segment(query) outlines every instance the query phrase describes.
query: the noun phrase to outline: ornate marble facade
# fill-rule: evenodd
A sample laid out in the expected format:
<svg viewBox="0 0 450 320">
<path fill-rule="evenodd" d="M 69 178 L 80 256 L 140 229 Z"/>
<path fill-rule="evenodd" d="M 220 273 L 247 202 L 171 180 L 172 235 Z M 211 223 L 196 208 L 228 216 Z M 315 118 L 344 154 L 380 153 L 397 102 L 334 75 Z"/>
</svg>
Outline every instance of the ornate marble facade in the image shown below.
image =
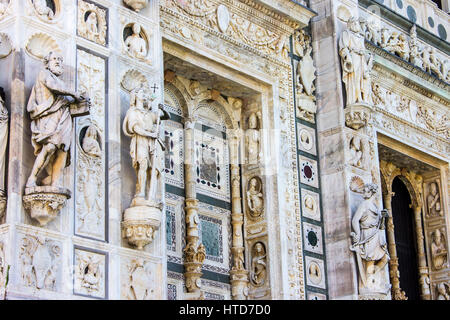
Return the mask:
<svg viewBox="0 0 450 320">
<path fill-rule="evenodd" d="M 402 262 L 395 230 L 402 230 L 394 200 L 394 181 L 401 180 L 409 194 L 412 242 L 417 262 L 417 286 L 421 299 L 449 299 L 449 152 L 449 45 L 443 36 L 448 27 L 434 6 L 430 18 L 438 25 L 436 31 L 425 18 L 399 7 L 396 14 L 385 14 L 394 1 L 344 0 L 309 1 L 209 0 L 0 0 L 0 113 L 0 293 L 7 298 L 56 299 L 250 299 L 409 299 L 402 286 Z M 10 282 L 3 288 L 7 272 Z"/>
</svg>

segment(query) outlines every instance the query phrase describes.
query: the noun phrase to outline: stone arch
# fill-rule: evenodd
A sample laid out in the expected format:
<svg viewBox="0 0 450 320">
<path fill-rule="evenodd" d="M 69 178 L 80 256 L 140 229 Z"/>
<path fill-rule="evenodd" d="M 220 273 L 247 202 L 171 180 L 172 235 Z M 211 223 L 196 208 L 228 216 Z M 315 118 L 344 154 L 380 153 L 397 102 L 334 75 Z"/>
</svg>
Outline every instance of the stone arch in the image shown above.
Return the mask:
<svg viewBox="0 0 450 320">
<path fill-rule="evenodd" d="M 188 105 L 186 97 L 180 89 L 174 83 L 165 81 L 164 84 L 164 104 L 168 107 L 173 108 L 173 110 L 167 110 L 184 117 L 188 116 Z"/>
</svg>

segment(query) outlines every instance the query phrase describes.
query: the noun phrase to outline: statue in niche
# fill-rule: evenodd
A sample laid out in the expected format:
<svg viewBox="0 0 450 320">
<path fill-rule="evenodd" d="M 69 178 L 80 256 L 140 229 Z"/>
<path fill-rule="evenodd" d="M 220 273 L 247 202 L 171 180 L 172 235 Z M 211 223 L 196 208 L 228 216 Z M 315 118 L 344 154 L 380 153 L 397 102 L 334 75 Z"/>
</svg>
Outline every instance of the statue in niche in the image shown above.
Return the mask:
<svg viewBox="0 0 450 320">
<path fill-rule="evenodd" d="M 447 259 L 447 250 L 445 244 L 445 238 L 443 234 L 445 234 L 444 229 L 441 233 L 441 230 L 437 229 L 432 233 L 432 241 L 431 246 L 432 260 L 433 266 L 435 270 L 439 270 L 443 269 L 446 265 Z"/>
<path fill-rule="evenodd" d="M 54 14 L 55 14 L 51 8 L 49 6 L 48 8 L 47 1 L 45 0 L 33 0 L 33 4 L 36 11 L 39 15 L 48 19 L 48 20 L 52 20 L 54 18 Z"/>
<path fill-rule="evenodd" d="M 101 259 L 100 257 L 90 256 L 85 256 L 81 258 L 80 263 L 78 267 L 78 275 L 81 283 L 81 287 L 85 288 L 89 294 L 90 293 L 95 291 L 99 291 L 100 287 L 101 275 L 100 267 Z"/>
<path fill-rule="evenodd" d="M 264 207 L 262 190 L 262 186 L 260 181 L 256 178 L 252 178 L 249 183 L 249 185 L 247 193 L 247 200 L 250 213 L 251 217 L 258 217 L 262 214 Z"/>
<path fill-rule="evenodd" d="M 378 186 L 374 184 L 370 183 L 364 185 L 362 192 L 364 199 L 357 209 L 352 219 L 352 226 L 353 232 L 351 232 L 352 243 L 350 250 L 355 252 L 357 257 L 357 261 L 361 282 L 365 288 L 370 289 L 379 287 L 380 279 L 377 279 L 377 275 L 386 265 L 390 259 L 384 234 L 384 229 L 385 219 L 388 215 L 387 209 L 380 211 L 376 204 L 375 196 L 378 190 Z"/>
<path fill-rule="evenodd" d="M 170 119 L 170 115 L 163 109 L 162 105 L 155 104 L 151 103 L 156 99 L 155 95 L 149 96 L 145 87 L 139 87 L 131 92 L 130 110 L 128 110 L 123 123 L 123 130 L 126 136 L 131 137 L 130 150 L 133 166 L 137 175 L 137 181 L 135 195 L 134 197 L 152 201 L 157 204 L 161 199 L 156 200 L 156 188 L 161 185 L 161 175 L 164 168 L 164 154 L 165 146 L 160 134 L 160 121 Z"/>
<path fill-rule="evenodd" d="M 5 103 L 2 97 L 0 95 L 0 190 L 4 190 L 5 176 L 6 150 L 8 139 L 8 122 L 9 120 L 8 111 L 6 108 Z M 2 211 L 0 207 L 0 214 Z"/>
<path fill-rule="evenodd" d="M 436 284 L 437 298 L 437 300 L 450 300 L 450 287 L 448 283 L 442 282 L 443 283 Z"/>
<path fill-rule="evenodd" d="M 83 151 L 88 155 L 94 158 L 98 158 L 101 157 L 101 149 L 99 143 L 97 139 L 97 131 L 95 127 L 96 126 L 90 125 L 87 129 L 85 135 L 83 139 L 82 146 Z"/>
<path fill-rule="evenodd" d="M 351 138 L 350 142 L 350 146 L 349 150 L 350 154 L 350 164 L 353 166 L 361 168 L 362 167 L 363 153 L 361 138 L 357 136 Z"/>
<path fill-rule="evenodd" d="M 142 38 L 140 34 L 141 32 L 141 27 L 138 23 L 134 23 L 132 27 L 132 35 L 128 36 L 125 41 L 125 45 L 129 54 L 134 57 L 138 58 L 139 59 L 145 59 L 147 56 L 147 45 L 146 40 Z"/>
<path fill-rule="evenodd" d="M 254 246 L 252 252 L 252 262 L 251 279 L 256 286 L 260 286 L 264 285 L 266 278 L 266 251 L 264 246 L 261 242 L 257 242 Z"/>
<path fill-rule="evenodd" d="M 260 159 L 260 143 L 261 135 L 258 126 L 258 117 L 260 120 L 260 112 L 254 112 L 249 115 L 248 121 L 248 128 L 245 134 L 245 142 L 247 149 L 247 164 L 258 164 Z"/>
<path fill-rule="evenodd" d="M 94 11 L 90 11 L 85 22 L 88 33 L 92 35 L 91 36 L 98 34 L 98 20 L 97 15 Z"/>
<path fill-rule="evenodd" d="M 360 103 L 365 104 L 371 104 L 371 86 L 370 73 L 373 62 L 373 56 L 369 53 L 366 52 L 364 38 L 360 33 L 360 23 L 355 17 L 351 17 L 347 23 L 348 29 L 343 32 L 339 43 L 339 53 L 341 57 L 343 72 L 343 81 L 346 85 L 347 99 L 347 105 L 351 105 Z"/>
<path fill-rule="evenodd" d="M 3 15 L 5 12 L 9 4 L 9 0 L 0 0 L 0 15 Z"/>
<path fill-rule="evenodd" d="M 30 115 L 31 119 L 32 144 L 34 148 L 34 152 L 37 157 L 32 170 L 25 187 L 29 188 L 37 186 L 37 178 L 45 168 L 49 176 L 42 180 L 42 185 L 47 185 L 56 186 L 63 168 L 71 163 L 68 156 L 72 138 L 72 117 L 81 115 L 85 115 L 90 106 L 90 101 L 83 93 L 71 91 L 59 77 L 63 74 L 63 59 L 60 53 L 51 51 L 44 59 L 45 68 L 41 70 L 32 91 L 28 102 L 27 109 Z M 74 103 L 80 104 L 76 110 L 69 106 Z"/>
<path fill-rule="evenodd" d="M 427 202 L 428 208 L 427 217 L 441 216 L 443 215 L 443 211 L 441 209 L 440 196 L 438 186 L 436 182 L 431 182 L 429 186 L 429 193 L 427 197 Z"/>
</svg>

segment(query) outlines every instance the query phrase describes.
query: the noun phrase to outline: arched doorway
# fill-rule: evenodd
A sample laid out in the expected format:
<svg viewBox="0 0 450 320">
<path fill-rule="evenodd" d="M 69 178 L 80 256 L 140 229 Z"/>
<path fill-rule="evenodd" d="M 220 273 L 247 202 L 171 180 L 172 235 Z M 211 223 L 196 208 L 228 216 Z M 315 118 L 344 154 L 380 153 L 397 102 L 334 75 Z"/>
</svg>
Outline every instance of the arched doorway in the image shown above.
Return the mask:
<svg viewBox="0 0 450 320">
<path fill-rule="evenodd" d="M 392 189 L 394 194 L 391 201 L 393 222 L 395 226 L 395 243 L 399 266 L 401 288 L 406 294 L 409 300 L 420 300 L 420 294 L 418 268 L 416 241 L 415 237 L 414 214 L 411 204 L 411 197 L 406 186 L 398 176 L 393 180 Z"/>
</svg>

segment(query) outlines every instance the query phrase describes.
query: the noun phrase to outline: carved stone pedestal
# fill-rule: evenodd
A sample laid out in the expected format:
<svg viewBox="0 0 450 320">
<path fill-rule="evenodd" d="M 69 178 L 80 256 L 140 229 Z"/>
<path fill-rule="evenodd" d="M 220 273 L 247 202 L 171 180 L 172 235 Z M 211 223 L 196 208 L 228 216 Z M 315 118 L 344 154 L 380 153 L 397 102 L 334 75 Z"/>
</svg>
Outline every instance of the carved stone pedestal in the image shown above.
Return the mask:
<svg viewBox="0 0 450 320">
<path fill-rule="evenodd" d="M 367 104 L 355 104 L 349 105 L 345 108 L 345 122 L 347 127 L 357 130 L 367 125 L 370 119 L 371 114 L 373 109 L 373 107 Z"/>
<path fill-rule="evenodd" d="M 125 4 L 130 7 L 137 12 L 138 12 L 142 9 L 146 7 L 148 3 L 148 0 L 124 0 Z"/>
<path fill-rule="evenodd" d="M 124 220 L 122 223 L 122 237 L 127 239 L 130 244 L 137 247 L 138 250 L 143 250 L 146 245 L 151 243 L 155 236 L 155 232 L 159 229 L 161 223 L 162 213 L 161 205 L 142 199 L 133 199 L 131 207 L 125 210 L 124 215 Z"/>
<path fill-rule="evenodd" d="M 203 261 L 201 262 L 186 262 L 184 263 L 185 269 L 185 273 L 184 273 L 186 281 L 186 286 L 189 293 L 197 293 L 201 292 L 201 279 L 200 279 L 202 275 L 201 269 L 202 267 Z"/>
<path fill-rule="evenodd" d="M 0 221 L 4 216 L 5 214 L 7 201 L 7 197 L 5 191 L 0 189 Z"/>
<path fill-rule="evenodd" d="M 71 191 L 65 188 L 49 186 L 35 186 L 37 187 L 25 188 L 25 192 L 23 199 L 24 208 L 28 211 L 31 217 L 39 222 L 40 226 L 44 226 L 54 219 L 65 205 L 67 200 L 71 198 Z"/>
<path fill-rule="evenodd" d="M 230 280 L 232 287 L 232 292 L 231 292 L 233 300 L 247 300 L 248 297 L 249 273 L 247 270 L 233 270 L 233 268 L 230 272 Z"/>
</svg>

